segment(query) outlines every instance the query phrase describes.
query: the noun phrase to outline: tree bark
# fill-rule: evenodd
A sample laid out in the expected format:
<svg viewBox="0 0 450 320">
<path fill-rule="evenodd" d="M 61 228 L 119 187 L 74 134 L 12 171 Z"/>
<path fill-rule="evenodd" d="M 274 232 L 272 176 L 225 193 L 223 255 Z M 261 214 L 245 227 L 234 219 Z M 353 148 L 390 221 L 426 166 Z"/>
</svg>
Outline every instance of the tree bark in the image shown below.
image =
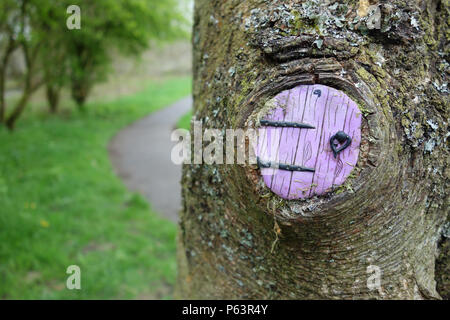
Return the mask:
<svg viewBox="0 0 450 320">
<path fill-rule="evenodd" d="M 76 103 L 80 111 L 84 111 L 84 107 L 85 103 L 90 91 L 90 86 L 87 82 L 84 82 L 80 79 L 74 80 L 73 78 L 72 82 L 71 91 L 72 97 Z"/>
<path fill-rule="evenodd" d="M 6 79 L 6 72 L 8 64 L 9 59 L 12 53 L 14 52 L 16 44 L 15 39 L 14 41 L 11 37 L 6 48 L 3 56 L 2 56 L 0 68 L 0 124 L 4 123 L 6 108 L 5 93 Z"/>
<path fill-rule="evenodd" d="M 196 0 L 193 41 L 194 47 L 194 99 L 195 117 L 207 128 L 248 128 L 266 102 L 280 92 L 302 84 L 323 84 L 343 91 L 358 103 L 363 114 L 362 139 L 358 164 L 343 189 L 306 200 L 284 200 L 273 194 L 261 181 L 259 170 L 255 165 L 184 165 L 182 178 L 183 211 L 181 215 L 178 258 L 179 270 L 177 293 L 181 298 L 236 299 L 437 299 L 448 296 L 448 278 L 442 275 L 448 268 L 448 249 L 440 251 L 439 244 L 448 243 L 448 179 L 450 175 L 448 140 L 448 24 L 449 2 L 436 0 L 392 1 L 278 1 L 238 0 L 224 1 Z M 375 290 L 368 285 L 374 265 L 381 273 L 381 286 Z"/>
<path fill-rule="evenodd" d="M 39 52 L 40 44 L 35 45 L 30 48 L 27 43 L 22 43 L 22 47 L 24 51 L 26 66 L 25 82 L 22 94 L 20 100 L 16 104 L 10 115 L 7 118 L 5 123 L 9 130 L 14 130 L 16 122 L 19 118 L 25 109 L 30 98 L 34 92 L 42 86 L 45 82 L 43 78 L 36 80 L 36 62 Z"/>
<path fill-rule="evenodd" d="M 5 102 L 6 104 L 5 97 L 5 87 L 6 73 L 4 68 L 2 67 L 0 67 L 0 123 L 1 125 L 4 121 L 5 116 L 5 107 L 6 109 Z"/>
<path fill-rule="evenodd" d="M 95 70 L 91 67 L 95 64 L 93 58 L 83 43 L 74 43 L 75 56 L 73 63 L 77 66 L 72 68 L 71 81 L 71 93 L 72 97 L 76 103 L 80 111 L 84 111 L 86 101 L 91 91 L 93 82 L 92 80 L 95 76 Z"/>
<path fill-rule="evenodd" d="M 28 101 L 31 95 L 31 93 L 28 89 L 27 91 L 23 92 L 21 97 L 19 101 L 16 104 L 13 110 L 6 120 L 6 125 L 9 130 L 12 131 L 16 128 L 15 127 L 16 122 L 26 107 Z"/>
<path fill-rule="evenodd" d="M 21 22 L 17 24 L 20 26 L 20 40 L 14 41 L 11 35 L 11 40 L 17 47 L 21 47 L 23 51 L 25 62 L 25 66 L 26 68 L 23 91 L 20 99 L 16 104 L 14 108 L 6 120 L 5 123 L 7 127 L 10 131 L 14 130 L 16 121 L 17 121 L 25 109 L 29 100 L 32 95 L 44 82 L 43 77 L 39 79 L 40 70 L 36 70 L 36 61 L 38 57 L 42 43 L 40 42 L 35 43 L 32 39 L 28 39 L 29 35 L 26 35 L 27 18 L 29 18 L 29 1 L 23 0 L 20 5 L 20 13 L 19 18 Z"/>
<path fill-rule="evenodd" d="M 57 85 L 53 85 L 49 82 L 47 82 L 46 87 L 46 94 L 49 105 L 50 112 L 54 114 L 57 113 L 58 109 L 60 93 L 61 87 Z"/>
</svg>

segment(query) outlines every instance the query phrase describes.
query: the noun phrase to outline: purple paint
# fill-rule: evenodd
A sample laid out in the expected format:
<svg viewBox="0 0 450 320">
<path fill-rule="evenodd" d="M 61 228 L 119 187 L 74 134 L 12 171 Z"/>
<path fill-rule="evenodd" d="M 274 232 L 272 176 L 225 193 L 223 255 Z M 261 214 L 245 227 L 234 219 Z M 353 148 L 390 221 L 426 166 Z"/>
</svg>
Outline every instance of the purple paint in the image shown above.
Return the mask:
<svg viewBox="0 0 450 320">
<path fill-rule="evenodd" d="M 322 85 L 302 85 L 280 93 L 274 99 L 276 108 L 263 119 L 266 120 L 275 121 L 298 122 L 313 125 L 315 129 L 268 127 L 261 127 L 256 153 L 261 160 L 279 163 L 297 165 L 309 168 L 313 168 L 315 172 L 286 171 L 278 169 L 262 168 L 261 173 L 266 185 L 275 193 L 285 199 L 296 199 L 309 198 L 315 195 L 321 195 L 344 183 L 358 160 L 361 137 L 361 112 L 358 108 L 357 104 L 341 91 Z M 330 143 L 330 138 L 339 131 L 343 131 L 352 138 L 351 145 L 341 152 L 334 158 Z"/>
</svg>

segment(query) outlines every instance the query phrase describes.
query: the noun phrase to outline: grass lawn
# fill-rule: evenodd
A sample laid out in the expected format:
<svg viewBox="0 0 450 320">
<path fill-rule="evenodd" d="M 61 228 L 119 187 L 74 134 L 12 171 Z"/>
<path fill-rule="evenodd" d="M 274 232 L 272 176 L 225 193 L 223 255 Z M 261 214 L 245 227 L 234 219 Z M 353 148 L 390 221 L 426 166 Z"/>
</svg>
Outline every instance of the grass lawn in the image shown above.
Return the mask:
<svg viewBox="0 0 450 320">
<path fill-rule="evenodd" d="M 91 103 L 86 106 L 88 111 L 83 114 L 66 105 L 57 116 L 50 115 L 40 106 L 33 106 L 18 122 L 16 131 L 12 134 L 0 127 L 0 299 L 55 299 L 170 298 L 172 286 L 175 282 L 176 273 L 175 250 L 176 225 L 157 216 L 142 197 L 129 192 L 115 175 L 108 158 L 107 149 L 108 140 L 121 128 L 145 115 L 189 94 L 191 87 L 190 79 L 186 77 L 150 83 L 147 89 L 142 92 L 110 102 Z M 81 270 L 81 290 L 66 290 L 66 268 L 71 265 L 78 265 Z"/>
<path fill-rule="evenodd" d="M 193 115 L 192 109 L 191 111 L 189 111 L 180 118 L 177 123 L 177 128 L 189 130 L 191 125 L 191 119 Z"/>
</svg>

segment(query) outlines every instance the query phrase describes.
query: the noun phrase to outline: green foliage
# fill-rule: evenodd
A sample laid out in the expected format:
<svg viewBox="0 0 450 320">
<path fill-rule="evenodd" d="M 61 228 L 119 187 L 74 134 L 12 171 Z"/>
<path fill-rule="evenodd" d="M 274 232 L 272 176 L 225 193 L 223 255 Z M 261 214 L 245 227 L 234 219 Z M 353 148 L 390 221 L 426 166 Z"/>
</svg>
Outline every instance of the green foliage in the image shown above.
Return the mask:
<svg viewBox="0 0 450 320">
<path fill-rule="evenodd" d="M 190 78 L 168 80 L 163 83 L 153 83 L 143 92 L 111 102 L 92 103 L 84 115 L 65 105 L 58 116 L 51 116 L 36 107 L 27 109 L 23 117 L 24 125 L 17 128 L 13 140 L 10 133 L 0 127 L 0 205 L 0 298 L 15 299 L 99 299 L 144 297 L 149 298 L 169 298 L 170 292 L 169 287 L 175 283 L 175 245 L 176 225 L 160 218 L 150 210 L 146 201 L 139 196 L 128 192 L 113 172 L 107 155 L 107 143 L 117 130 L 148 113 L 166 105 L 190 93 Z M 81 290 L 68 291 L 64 285 L 67 278 L 66 269 L 72 263 L 81 267 Z"/>
<path fill-rule="evenodd" d="M 72 91 L 74 98 L 79 104 L 83 104 L 93 84 L 100 81 L 104 80 L 109 70 L 111 59 L 111 52 L 116 50 L 124 54 L 138 54 L 149 45 L 149 40 L 167 40 L 187 36 L 182 27 L 186 22 L 177 8 L 177 2 L 173 0 L 117 0 L 113 1 L 107 0 L 80 0 L 77 5 L 81 8 L 81 30 L 65 30 L 65 41 L 63 46 L 67 51 L 67 56 L 70 62 Z M 72 2 L 68 1 L 67 6 Z"/>
<path fill-rule="evenodd" d="M 184 17 L 178 0 L 94 0 L 79 0 L 76 4 L 81 9 L 81 29 L 69 30 L 66 23 L 72 14 L 67 14 L 67 8 L 74 3 L 70 0 L 1 0 L 0 8 L 0 124 L 6 109 L 4 102 L 4 72 L 6 68 L 3 64 L 5 54 L 10 55 L 17 47 L 22 49 L 26 62 L 26 74 L 22 80 L 23 97 L 10 113 L 6 123 L 10 129 L 22 113 L 30 96 L 44 83 L 47 87 L 47 93 L 51 108 L 54 112 L 59 99 L 59 91 L 64 86 L 71 86 L 73 99 L 81 106 L 84 104 L 93 86 L 106 78 L 111 68 L 112 54 L 117 53 L 128 55 L 137 55 L 147 48 L 150 42 L 165 41 L 189 36 L 186 27 L 189 23 Z"/>
</svg>

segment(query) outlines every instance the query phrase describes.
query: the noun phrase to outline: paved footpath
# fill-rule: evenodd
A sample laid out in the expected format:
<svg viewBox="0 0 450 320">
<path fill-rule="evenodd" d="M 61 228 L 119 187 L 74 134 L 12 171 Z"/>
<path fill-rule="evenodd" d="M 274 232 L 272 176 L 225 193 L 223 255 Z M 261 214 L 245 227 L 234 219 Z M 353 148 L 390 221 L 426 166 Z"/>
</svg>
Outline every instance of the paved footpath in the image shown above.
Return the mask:
<svg viewBox="0 0 450 320">
<path fill-rule="evenodd" d="M 173 164 L 170 157 L 172 148 L 177 142 L 171 142 L 170 136 L 179 118 L 192 108 L 192 97 L 187 97 L 159 111 L 153 113 L 123 129 L 112 139 L 108 147 L 110 158 L 116 173 L 130 190 L 142 194 L 151 204 L 153 209 L 167 219 L 174 221 L 178 221 L 178 213 L 181 208 L 181 189 L 180 185 L 181 173 L 181 167 Z"/>
</svg>

